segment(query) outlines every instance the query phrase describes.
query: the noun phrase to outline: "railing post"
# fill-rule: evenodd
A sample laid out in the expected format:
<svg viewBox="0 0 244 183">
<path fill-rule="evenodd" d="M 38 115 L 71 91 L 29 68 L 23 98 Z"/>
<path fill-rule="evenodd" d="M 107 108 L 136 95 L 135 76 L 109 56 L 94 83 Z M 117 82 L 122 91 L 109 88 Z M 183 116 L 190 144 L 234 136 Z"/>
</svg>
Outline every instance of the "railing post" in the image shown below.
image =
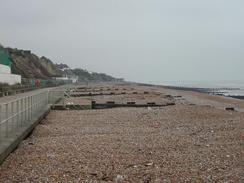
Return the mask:
<svg viewBox="0 0 244 183">
<path fill-rule="evenodd" d="M 51 92 L 49 90 L 48 95 L 48 104 L 52 103 L 50 102 L 51 96 Z"/>
<path fill-rule="evenodd" d="M 11 109 L 10 107 L 10 119 L 11 117 L 10 122 L 11 122 L 10 125 L 10 132 L 13 131 L 14 125 L 14 116 L 13 118 L 14 112 L 14 102 L 11 102 L 10 105 Z"/>
<path fill-rule="evenodd" d="M 1 104 L 0 105 L 0 144 L 2 140 L 2 127 L 3 113 L 3 108 Z"/>
<path fill-rule="evenodd" d="M 17 100 L 17 104 L 15 105 L 17 105 L 16 109 L 17 117 L 16 115 L 17 122 L 16 123 L 17 129 L 19 126 L 20 113 L 19 104 L 19 100 Z"/>
<path fill-rule="evenodd" d="M 25 96 L 24 101 L 24 109 L 25 117 L 24 124 L 28 123 L 27 122 L 27 98 Z"/>
<path fill-rule="evenodd" d="M 5 127 L 6 132 L 5 130 L 5 135 L 7 138 L 8 134 L 8 111 L 9 113 L 8 108 L 8 104 L 9 103 L 5 104 L 5 115 L 6 123 L 5 121 L 6 129 Z"/>
<path fill-rule="evenodd" d="M 28 121 L 32 120 L 31 119 L 31 111 L 30 107 L 31 103 L 30 101 L 31 97 L 28 97 Z"/>
<path fill-rule="evenodd" d="M 33 118 L 33 96 L 31 96 L 31 104 L 30 108 L 31 112 L 31 121 Z"/>
<path fill-rule="evenodd" d="M 22 99 L 20 99 L 19 104 L 19 112 L 20 110 L 19 114 L 20 122 L 20 126 L 22 126 Z"/>
<path fill-rule="evenodd" d="M 47 92 L 46 101 L 47 106 L 49 103 L 48 101 L 49 97 L 49 89 Z"/>
</svg>

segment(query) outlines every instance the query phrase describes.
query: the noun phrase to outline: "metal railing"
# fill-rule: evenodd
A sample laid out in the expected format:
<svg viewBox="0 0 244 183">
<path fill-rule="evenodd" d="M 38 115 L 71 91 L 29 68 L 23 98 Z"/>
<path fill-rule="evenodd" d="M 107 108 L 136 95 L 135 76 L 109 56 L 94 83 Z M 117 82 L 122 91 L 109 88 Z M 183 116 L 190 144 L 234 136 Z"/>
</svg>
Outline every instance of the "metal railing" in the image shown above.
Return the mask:
<svg viewBox="0 0 244 183">
<path fill-rule="evenodd" d="M 0 97 L 8 96 L 10 95 L 14 95 L 19 93 L 23 93 L 29 91 L 35 90 L 36 89 L 40 89 L 41 87 L 30 86 L 26 85 L 18 85 L 20 86 L 4 87 L 0 87 Z"/>
<path fill-rule="evenodd" d="M 25 97 L 6 103 L 0 104 L 0 143 L 4 141 L 2 140 L 8 138 L 13 134 L 19 130 L 21 128 L 29 126 L 31 124 L 33 124 L 33 120 L 40 117 L 50 106 L 50 105 L 55 103 L 59 100 L 64 97 L 64 91 L 59 91 L 52 90 L 48 91 L 45 91 L 38 94 L 33 95 Z"/>
<path fill-rule="evenodd" d="M 9 86 L 11 85 L 1 84 L 0 82 L 0 97 L 1 97 L 18 94 L 19 93 L 23 93 L 29 91 L 35 90 L 37 89 L 51 87 L 55 87 L 67 84 L 65 82 L 59 81 L 55 79 L 44 80 L 42 79 L 34 79 L 22 78 L 22 84 L 13 85 Z M 37 85 L 35 81 L 39 80 L 39 84 Z"/>
</svg>

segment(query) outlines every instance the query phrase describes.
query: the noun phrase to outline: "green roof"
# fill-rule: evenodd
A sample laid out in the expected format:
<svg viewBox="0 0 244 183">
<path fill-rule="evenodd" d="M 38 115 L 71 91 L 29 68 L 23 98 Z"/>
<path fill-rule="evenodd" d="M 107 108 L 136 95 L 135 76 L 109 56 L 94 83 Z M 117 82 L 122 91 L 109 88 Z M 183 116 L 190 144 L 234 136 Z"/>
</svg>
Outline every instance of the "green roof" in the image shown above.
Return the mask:
<svg viewBox="0 0 244 183">
<path fill-rule="evenodd" d="M 0 47 L 0 64 L 5 65 L 11 67 L 12 61 L 11 63 L 11 59 L 8 54 L 4 49 Z"/>
</svg>

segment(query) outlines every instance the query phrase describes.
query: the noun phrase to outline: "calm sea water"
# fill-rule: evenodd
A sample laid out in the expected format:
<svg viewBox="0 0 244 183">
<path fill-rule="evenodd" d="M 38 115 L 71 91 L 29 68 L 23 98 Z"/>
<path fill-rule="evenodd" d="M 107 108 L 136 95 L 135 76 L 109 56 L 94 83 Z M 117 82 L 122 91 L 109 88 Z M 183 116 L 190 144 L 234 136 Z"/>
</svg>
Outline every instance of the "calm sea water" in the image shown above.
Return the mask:
<svg viewBox="0 0 244 183">
<path fill-rule="evenodd" d="M 237 90 L 220 90 L 220 92 L 225 92 L 225 95 L 239 95 L 244 96 L 244 81 L 220 81 L 212 82 L 214 81 L 208 82 L 209 81 L 201 82 L 193 82 L 195 81 L 189 82 L 183 82 L 177 81 L 179 82 L 163 82 L 163 85 L 172 86 L 190 87 L 205 88 L 240 88 Z"/>
</svg>

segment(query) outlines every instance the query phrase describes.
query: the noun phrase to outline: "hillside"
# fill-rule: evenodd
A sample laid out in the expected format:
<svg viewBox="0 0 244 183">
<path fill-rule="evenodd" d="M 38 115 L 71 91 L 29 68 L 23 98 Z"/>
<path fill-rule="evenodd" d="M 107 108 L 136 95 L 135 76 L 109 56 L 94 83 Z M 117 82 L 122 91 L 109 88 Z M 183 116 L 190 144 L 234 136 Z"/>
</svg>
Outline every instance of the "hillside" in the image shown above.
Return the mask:
<svg viewBox="0 0 244 183">
<path fill-rule="evenodd" d="M 9 53 L 10 57 L 12 60 L 12 71 L 14 74 L 18 74 L 25 78 L 29 78 L 48 79 L 55 77 L 62 76 L 62 73 L 58 70 L 56 68 L 54 64 L 50 60 L 43 57 L 40 58 L 36 55 L 32 53 L 30 52 L 32 51 L 14 49 L 10 48 L 6 48 Z"/>
<path fill-rule="evenodd" d="M 69 76 L 74 76 L 74 75 L 78 76 L 80 82 L 81 81 L 93 81 L 98 82 L 123 80 L 121 79 L 117 79 L 113 77 L 103 73 L 89 72 L 87 70 L 79 68 L 71 69 L 68 65 L 64 64 L 56 64 L 52 61 L 44 56 L 40 57 L 39 57 L 30 51 L 28 50 L 23 50 L 10 48 L 6 48 L 6 50 L 9 54 L 10 58 L 12 61 L 12 73 L 21 75 L 24 78 L 48 79 L 50 79 L 54 77 L 60 77 L 68 75 Z"/>
<path fill-rule="evenodd" d="M 73 73 L 78 76 L 79 80 L 80 81 L 82 82 L 87 81 L 102 82 L 106 82 L 118 80 L 120 79 L 116 79 L 111 76 L 108 75 L 103 73 L 89 72 L 86 70 L 81 69 L 77 68 L 72 70 Z"/>
</svg>

